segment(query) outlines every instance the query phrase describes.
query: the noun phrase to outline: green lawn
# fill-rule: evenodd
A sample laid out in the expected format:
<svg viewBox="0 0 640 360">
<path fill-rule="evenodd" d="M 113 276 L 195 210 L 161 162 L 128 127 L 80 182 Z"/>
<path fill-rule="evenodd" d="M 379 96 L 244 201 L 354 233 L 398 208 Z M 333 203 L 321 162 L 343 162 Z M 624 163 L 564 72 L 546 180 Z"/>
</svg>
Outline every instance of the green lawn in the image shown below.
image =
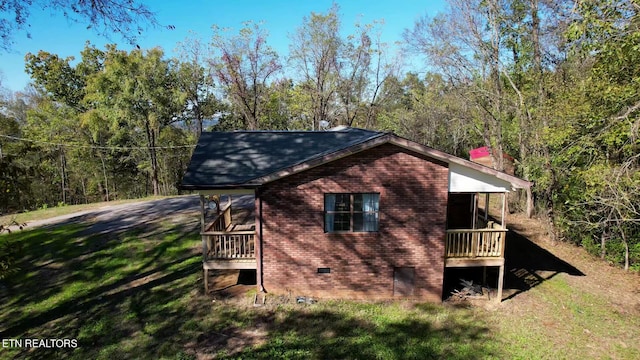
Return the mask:
<svg viewBox="0 0 640 360">
<path fill-rule="evenodd" d="M 48 231 L 35 229 L 3 236 L 18 246 L 23 257 L 19 262 L 22 271 L 0 287 L 0 339 L 77 339 L 78 347 L 74 349 L 39 349 L 0 348 L 0 358 L 137 359 L 194 359 L 200 357 L 256 359 L 440 359 L 518 358 L 522 359 L 595 358 L 640 358 L 638 347 L 633 340 L 640 326 L 637 318 L 625 321 L 621 314 L 616 314 L 603 302 L 585 295 L 573 294 L 562 276 L 558 276 L 529 291 L 528 298 L 539 306 L 531 312 L 515 312 L 500 308 L 496 310 L 405 302 L 370 302 L 322 301 L 312 305 L 285 303 L 272 297 L 265 307 L 253 307 L 251 293 L 244 298 L 212 301 L 212 297 L 203 295 L 196 219 L 183 226 L 167 221 L 138 230 L 104 236 L 85 236 L 83 226 L 64 226 Z M 614 337 L 621 341 L 600 350 L 592 350 L 593 340 Z M 552 330 L 548 329 L 547 319 L 556 319 Z"/>
</svg>

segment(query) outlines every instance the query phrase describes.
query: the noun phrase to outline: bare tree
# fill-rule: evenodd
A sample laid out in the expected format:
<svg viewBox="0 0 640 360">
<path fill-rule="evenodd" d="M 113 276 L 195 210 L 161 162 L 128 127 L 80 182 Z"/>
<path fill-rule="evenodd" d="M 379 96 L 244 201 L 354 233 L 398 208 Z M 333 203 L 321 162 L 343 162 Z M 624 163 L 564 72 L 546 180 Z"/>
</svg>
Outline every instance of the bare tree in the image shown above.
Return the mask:
<svg viewBox="0 0 640 360">
<path fill-rule="evenodd" d="M 503 170 L 502 154 L 503 134 L 502 128 L 505 115 L 501 59 L 505 52 L 500 30 L 502 25 L 498 0 L 478 1 L 449 0 L 451 8 L 456 10 L 432 19 L 425 17 L 418 20 L 412 29 L 404 32 L 403 37 L 411 50 L 427 56 L 427 61 L 444 73 L 457 90 L 465 92 L 466 96 L 475 106 L 479 120 L 476 128 L 487 146 L 493 149 L 492 160 L 496 169 Z"/>
<path fill-rule="evenodd" d="M 331 112 L 334 108 L 333 104 L 338 83 L 338 76 L 335 71 L 342 42 L 339 36 L 340 24 L 338 12 L 338 7 L 335 3 L 326 14 L 311 13 L 311 17 L 304 17 L 302 24 L 291 37 L 290 54 L 289 60 L 301 77 L 302 89 L 307 93 L 311 100 L 313 110 L 311 128 L 317 129 L 321 120 L 328 121 L 333 124 L 337 120 L 335 114 Z"/>
<path fill-rule="evenodd" d="M 34 8 L 47 9 L 53 12 L 61 12 L 69 20 L 87 24 L 87 29 L 93 29 L 101 35 L 107 35 L 115 33 L 119 34 L 130 43 L 135 43 L 136 36 L 144 30 L 143 25 L 158 25 L 154 15 L 144 4 L 137 0 L 32 0 L 28 1 L 20 0 L 2 0 L 0 4 L 0 49 L 6 51 L 10 50 L 14 42 L 13 38 L 16 32 L 22 31 L 29 27 L 30 10 Z M 170 24 L 167 28 L 174 28 Z M 27 37 L 31 36 L 27 30 Z"/>
<path fill-rule="evenodd" d="M 364 123 L 366 128 L 373 128 L 378 114 L 381 109 L 381 103 L 385 101 L 384 95 L 382 88 L 390 77 L 397 77 L 400 71 L 401 65 L 401 61 L 397 58 L 390 56 L 388 44 L 381 42 L 379 31 L 374 34 L 373 43 L 373 48 L 370 50 L 371 56 L 368 80 L 368 88 L 364 99 L 366 108 L 365 121 Z"/>
<path fill-rule="evenodd" d="M 290 54 L 289 61 L 298 72 L 304 93 L 311 99 L 312 109 L 312 128 L 316 129 L 320 121 L 351 126 L 358 122 L 361 126 L 373 127 L 379 104 L 382 86 L 388 77 L 397 72 L 399 61 L 389 58 L 388 46 L 379 39 L 383 21 L 375 21 L 369 24 L 355 23 L 356 32 L 343 38 L 340 35 L 341 25 L 338 6 L 334 4 L 325 14 L 311 13 L 310 17 L 305 17 L 303 23 L 291 37 Z"/>
<path fill-rule="evenodd" d="M 230 37 L 223 36 L 224 30 L 214 27 L 214 35 L 211 42 L 217 54 L 211 61 L 216 77 L 224 89 L 234 107 L 241 116 L 244 128 L 254 130 L 259 128 L 259 119 L 264 109 L 264 105 L 267 100 L 266 95 L 269 80 L 282 68 L 278 55 L 271 47 L 266 44 L 267 32 L 258 24 L 251 22 L 246 22 L 245 27 L 240 30 L 238 35 Z"/>
<path fill-rule="evenodd" d="M 356 33 L 348 36 L 343 42 L 336 65 L 337 83 L 337 97 L 339 105 L 339 117 L 344 125 L 351 126 L 358 120 L 366 127 L 373 127 L 379 104 L 382 86 L 389 76 L 397 74 L 400 62 L 396 59 L 390 60 L 387 44 L 380 40 L 382 22 L 374 21 L 373 23 L 364 25 L 356 24 Z"/>
</svg>

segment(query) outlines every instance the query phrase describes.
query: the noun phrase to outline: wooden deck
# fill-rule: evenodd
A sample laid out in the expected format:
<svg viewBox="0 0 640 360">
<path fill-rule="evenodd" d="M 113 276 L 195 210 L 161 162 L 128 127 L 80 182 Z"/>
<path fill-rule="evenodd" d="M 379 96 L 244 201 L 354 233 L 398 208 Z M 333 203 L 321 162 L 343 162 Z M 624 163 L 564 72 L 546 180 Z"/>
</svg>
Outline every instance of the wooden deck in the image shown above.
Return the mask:
<svg viewBox="0 0 640 360">
<path fill-rule="evenodd" d="M 502 291 L 503 287 L 505 258 L 504 258 L 506 230 L 502 226 L 493 222 L 477 222 L 477 224 L 485 228 L 477 229 L 457 229 L 447 230 L 445 246 L 445 267 L 498 267 L 498 293 L 496 299 L 499 303 L 502 299 Z"/>
<path fill-rule="evenodd" d="M 506 232 L 507 230 L 496 224 L 490 223 L 487 228 L 481 229 L 463 229 L 447 230 L 447 234 L 445 246 L 445 267 L 451 267 L 495 266 L 504 266 L 504 253 Z"/>
<path fill-rule="evenodd" d="M 232 223 L 231 208 L 227 207 L 208 224 L 205 226 L 205 230 L 201 232 L 203 251 L 203 267 L 205 270 L 216 269 L 256 269 L 255 242 L 255 225 L 251 223 L 236 224 Z"/>
<path fill-rule="evenodd" d="M 229 270 L 239 270 L 248 269 L 252 270 L 257 268 L 256 259 L 254 258 L 249 258 L 245 259 L 215 259 L 203 262 L 203 269 L 209 270 L 213 270 L 215 269 L 220 270 L 224 269 Z"/>
</svg>

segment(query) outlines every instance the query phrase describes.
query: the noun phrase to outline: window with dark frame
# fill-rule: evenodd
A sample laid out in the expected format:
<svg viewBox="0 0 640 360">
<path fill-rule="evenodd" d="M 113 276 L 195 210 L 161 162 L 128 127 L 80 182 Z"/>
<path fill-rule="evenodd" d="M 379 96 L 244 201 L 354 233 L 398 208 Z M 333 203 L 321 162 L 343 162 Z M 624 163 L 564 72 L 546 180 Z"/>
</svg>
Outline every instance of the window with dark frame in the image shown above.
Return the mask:
<svg viewBox="0 0 640 360">
<path fill-rule="evenodd" d="M 379 223 L 379 193 L 331 193 L 325 195 L 324 202 L 325 232 L 374 232 L 378 231 Z"/>
</svg>

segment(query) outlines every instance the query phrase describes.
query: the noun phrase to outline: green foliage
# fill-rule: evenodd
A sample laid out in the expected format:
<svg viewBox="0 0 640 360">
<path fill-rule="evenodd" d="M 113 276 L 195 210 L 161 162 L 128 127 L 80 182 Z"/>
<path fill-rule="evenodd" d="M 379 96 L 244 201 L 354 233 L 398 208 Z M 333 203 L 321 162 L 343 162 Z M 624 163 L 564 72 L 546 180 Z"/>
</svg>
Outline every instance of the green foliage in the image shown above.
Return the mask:
<svg viewBox="0 0 640 360">
<path fill-rule="evenodd" d="M 214 94 L 215 87 L 213 73 L 212 69 L 206 63 L 209 49 L 197 38 L 187 38 L 185 41 L 178 44 L 181 54 L 181 60 L 178 65 L 178 69 L 177 80 L 181 89 L 185 93 L 186 99 L 185 106 L 182 113 L 178 116 L 185 121 L 186 125 L 193 128 L 196 134 L 200 134 L 204 129 L 204 124 L 206 120 L 210 119 L 220 112 L 224 111 L 224 105 Z"/>
<path fill-rule="evenodd" d="M 422 17 L 402 35 L 409 48 L 424 56 L 435 74 L 428 74 L 423 81 L 414 75 L 388 82 L 383 89 L 395 100 L 380 114 L 383 126 L 412 139 L 459 155 L 470 148 L 481 145 L 491 146 L 496 151 L 505 151 L 517 158 L 519 174 L 535 183 L 533 192 L 538 202 L 539 213 L 547 218 L 564 239 L 578 244 L 613 263 L 630 267 L 636 261 L 637 227 L 640 220 L 637 176 L 640 164 L 637 155 L 640 151 L 640 98 L 637 91 L 640 80 L 640 54 L 637 50 L 640 39 L 639 12 L 635 1 L 604 0 L 574 3 L 561 1 L 553 5 L 539 1 L 468 1 L 450 0 L 452 11 L 430 18 Z M 555 43 L 544 41 L 544 37 L 561 39 Z"/>
<path fill-rule="evenodd" d="M 129 53 L 118 50 L 113 46 L 109 46 L 105 55 L 104 70 L 88 78 L 85 102 L 93 105 L 99 117 L 105 120 L 110 128 L 119 128 L 127 133 L 140 145 L 145 148 L 147 155 L 139 164 L 138 168 L 148 174 L 151 181 L 153 194 L 158 195 L 163 191 L 159 171 L 158 146 L 161 131 L 172 124 L 178 113 L 183 109 L 187 96 L 177 84 L 177 66 L 172 60 L 164 60 L 162 50 L 157 48 L 146 51 L 134 50 Z"/>
<path fill-rule="evenodd" d="M 439 74 L 429 73 L 422 80 L 415 73 L 408 73 L 403 79 L 391 78 L 386 82 L 382 90 L 387 101 L 386 107 L 380 112 L 379 117 L 380 126 L 397 134 L 426 145 L 435 148 L 463 157 L 468 157 L 468 151 L 481 143 L 481 138 L 474 133 L 474 125 L 471 121 L 470 114 L 466 113 L 465 105 L 462 99 Z"/>
<path fill-rule="evenodd" d="M 26 69 L 34 81 L 35 92 L 23 104 L 9 102 L 9 109 L 17 109 L 0 126 L 14 126 L 5 133 L 28 139 L 33 143 L 6 143 L 6 139 L 1 139 L 6 155 L 0 161 L 9 163 L 0 181 L 8 187 L 0 196 L 0 211 L 14 211 L 35 208 L 42 205 L 71 204 L 145 196 L 149 193 L 176 193 L 180 175 L 186 166 L 192 145 L 198 139 L 188 135 L 187 126 L 195 116 L 208 116 L 213 111 L 206 97 L 201 97 L 199 114 L 184 110 L 193 106 L 189 104 L 184 86 L 194 75 L 180 67 L 177 61 L 165 59 L 161 49 L 122 51 L 112 44 L 101 50 L 87 43 L 79 61 L 43 52 L 27 55 Z M 200 73 L 195 80 L 204 81 Z"/>
<path fill-rule="evenodd" d="M 626 1 L 595 1 L 579 3 L 577 9 L 578 18 L 573 22 L 566 33 L 567 39 L 571 41 L 572 62 L 586 64 L 585 73 L 573 89 L 568 89 L 566 93 L 578 105 L 565 115 L 567 120 L 549 131 L 549 139 L 554 140 L 553 147 L 559 150 L 553 157 L 557 168 L 564 175 L 560 182 L 560 191 L 556 200 L 562 210 L 563 228 L 568 234 L 582 234 L 582 243 L 590 252 L 604 256 L 609 262 L 630 267 L 638 257 L 636 249 L 640 212 L 636 207 L 640 197 L 638 177 L 640 144 L 638 133 L 640 99 L 636 90 L 640 79 L 640 70 L 637 44 L 640 37 L 640 29 L 637 24 L 638 12 L 636 5 Z M 606 244 L 600 244 L 603 237 Z"/>
<path fill-rule="evenodd" d="M 6 138 L 0 138 L 0 173 L 0 213 L 17 211 L 32 205 L 30 181 L 29 177 L 33 174 L 33 169 L 32 165 L 24 161 L 25 154 L 32 152 L 28 145 L 19 143 Z M 20 126 L 17 121 L 0 113 L 0 134 L 17 137 L 20 136 Z"/>
</svg>

